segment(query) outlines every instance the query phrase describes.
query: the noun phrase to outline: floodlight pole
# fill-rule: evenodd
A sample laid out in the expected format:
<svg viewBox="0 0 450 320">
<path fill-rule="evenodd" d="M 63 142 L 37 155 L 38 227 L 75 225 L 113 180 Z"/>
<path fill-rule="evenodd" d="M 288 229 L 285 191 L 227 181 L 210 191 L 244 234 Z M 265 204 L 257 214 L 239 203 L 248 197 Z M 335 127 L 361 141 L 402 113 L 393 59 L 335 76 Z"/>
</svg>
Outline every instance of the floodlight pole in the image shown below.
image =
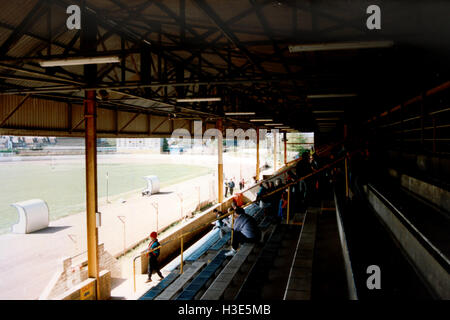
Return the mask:
<svg viewBox="0 0 450 320">
<path fill-rule="evenodd" d="M 126 251 L 126 227 L 125 216 L 117 216 L 120 221 L 122 222 L 123 226 L 123 255 L 125 255 Z"/>
<path fill-rule="evenodd" d="M 106 187 L 107 199 L 107 203 L 110 203 L 109 198 L 109 174 L 107 171 L 106 176 Z"/>
<path fill-rule="evenodd" d="M 181 217 L 181 221 L 183 218 L 183 198 L 182 193 L 177 193 L 178 198 L 179 197 L 180 201 L 180 205 Z"/>
<path fill-rule="evenodd" d="M 157 203 L 152 203 L 152 206 L 155 208 L 156 212 L 156 231 L 158 234 L 159 230 L 159 220 L 158 222 L 159 216 L 159 204 Z"/>
<path fill-rule="evenodd" d="M 200 197 L 200 186 L 196 186 L 197 191 L 198 195 L 198 208 L 200 211 L 200 202 L 201 204 Z"/>
</svg>

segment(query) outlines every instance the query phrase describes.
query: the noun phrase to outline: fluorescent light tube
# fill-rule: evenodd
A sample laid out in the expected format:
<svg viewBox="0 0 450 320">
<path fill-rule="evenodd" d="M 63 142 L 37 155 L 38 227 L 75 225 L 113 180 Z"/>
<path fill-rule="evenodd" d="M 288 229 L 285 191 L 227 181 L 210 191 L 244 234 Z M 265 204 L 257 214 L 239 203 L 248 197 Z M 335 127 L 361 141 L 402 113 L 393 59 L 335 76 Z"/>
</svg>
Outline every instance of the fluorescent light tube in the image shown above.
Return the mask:
<svg viewBox="0 0 450 320">
<path fill-rule="evenodd" d="M 281 126 L 284 124 L 280 123 L 267 123 L 263 125 L 270 126 Z"/>
<path fill-rule="evenodd" d="M 209 98 L 187 98 L 179 99 L 175 100 L 178 102 L 208 102 L 217 101 L 221 101 L 221 98 L 219 97 L 213 97 Z"/>
<path fill-rule="evenodd" d="M 344 110 L 313 110 L 312 113 L 320 114 L 323 113 L 344 113 Z"/>
<path fill-rule="evenodd" d="M 250 122 L 268 122 L 273 121 L 273 119 L 250 119 Z"/>
<path fill-rule="evenodd" d="M 78 58 L 71 58 L 56 60 L 45 60 L 39 61 L 40 67 L 47 67 L 68 66 L 82 65 L 91 64 L 97 64 L 116 63 L 120 62 L 120 58 L 117 56 L 109 56 L 107 57 L 100 57 Z"/>
<path fill-rule="evenodd" d="M 350 97 L 354 97 L 358 95 L 355 93 L 350 93 L 348 94 L 317 94 L 307 95 L 308 100 L 309 99 L 322 98 L 339 98 Z"/>
<path fill-rule="evenodd" d="M 225 112 L 225 115 L 255 115 L 255 112 Z"/>
<path fill-rule="evenodd" d="M 293 45 L 289 46 L 289 53 L 302 52 L 316 51 L 339 50 L 358 49 L 381 48 L 385 48 L 394 46 L 394 41 L 361 41 L 359 42 L 352 42 L 330 43 L 307 44 L 303 45 Z"/>
</svg>

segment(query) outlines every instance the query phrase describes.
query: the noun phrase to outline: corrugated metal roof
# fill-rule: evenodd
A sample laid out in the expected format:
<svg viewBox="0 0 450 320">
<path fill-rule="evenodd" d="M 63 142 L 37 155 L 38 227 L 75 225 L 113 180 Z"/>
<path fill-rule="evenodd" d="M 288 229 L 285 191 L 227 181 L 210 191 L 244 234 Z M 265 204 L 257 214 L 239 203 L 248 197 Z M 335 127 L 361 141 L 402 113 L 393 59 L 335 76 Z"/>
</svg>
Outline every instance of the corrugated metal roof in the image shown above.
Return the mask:
<svg viewBox="0 0 450 320">
<path fill-rule="evenodd" d="M 185 79 L 212 79 L 222 81 L 270 77 L 295 77 L 305 70 L 305 77 L 295 81 L 304 84 L 304 88 L 297 89 L 290 80 L 281 81 L 272 87 L 264 83 L 265 92 L 277 92 L 280 96 L 293 97 L 298 92 L 297 99 L 305 103 L 305 90 L 345 87 L 351 86 L 349 79 L 355 79 L 352 75 L 348 76 L 347 67 L 352 61 L 353 56 L 343 52 L 330 53 L 326 52 L 298 54 L 290 54 L 287 49 L 288 43 L 299 41 L 328 41 L 333 39 L 329 35 L 336 35 L 341 42 L 346 36 L 354 40 L 362 34 L 353 27 L 358 7 L 346 8 L 348 1 L 316 1 L 318 10 L 314 22 L 319 30 L 337 28 L 328 32 L 320 39 L 310 36 L 313 25 L 311 7 L 312 1 L 277 1 L 255 0 L 256 5 L 263 5 L 262 12 L 264 19 L 258 17 L 250 1 L 234 0 L 203 0 L 226 25 L 215 24 L 214 17 L 208 17 L 207 10 L 199 8 L 197 1 L 189 0 L 185 1 L 186 15 L 185 38 L 181 44 L 180 0 L 153 1 L 137 0 L 86 0 L 87 5 L 98 13 L 100 35 L 114 33 L 103 42 L 98 44 L 97 51 L 121 49 L 121 33 L 102 21 L 105 16 L 108 21 L 114 20 L 118 29 L 122 29 L 125 38 L 132 32 L 132 40 L 145 38 L 158 41 L 158 24 L 162 27 L 163 52 L 169 60 L 170 81 L 176 81 L 174 70 L 179 63 L 184 64 Z M 25 32 L 7 52 L 7 58 L 46 55 L 48 42 L 47 2 L 42 0 L 2 0 L 0 4 L 0 48 L 12 33 L 12 29 L 17 28 L 37 4 L 43 3 L 43 8 L 38 12 L 40 16 L 26 28 Z M 52 55 L 63 54 L 76 33 L 65 28 L 66 17 L 65 5 L 71 1 L 52 1 Z M 0 74 L 33 77 L 43 77 L 44 72 L 60 77 L 82 78 L 84 66 L 71 66 L 46 70 L 28 61 L 17 60 L 1 63 L 38 71 L 38 75 L 16 72 L 0 67 Z M 258 102 L 260 93 L 258 85 L 251 87 L 247 83 L 237 85 L 232 83 L 224 85 L 231 91 L 236 90 L 245 100 L 249 97 Z M 126 61 L 126 80 L 139 80 L 139 73 L 129 72 L 137 68 L 140 72 L 140 54 L 131 54 Z M 126 105 L 118 106 L 123 110 L 150 108 L 153 103 L 143 98 L 128 100 Z M 0 88 L 5 84 L 28 87 L 47 86 L 44 80 L 41 84 L 33 81 L 16 79 L 6 80 L 0 79 Z M 341 73 L 345 69 L 343 79 L 332 84 L 325 74 L 321 79 L 315 73 L 326 73 L 330 64 Z M 197 76 L 198 61 L 196 57 L 188 62 L 182 61 L 200 52 L 204 60 L 202 67 L 203 74 Z M 118 80 L 112 70 L 109 77 L 102 79 L 113 85 L 120 85 L 120 71 L 116 69 Z M 233 64 L 228 73 L 227 56 L 228 42 L 233 51 L 229 53 Z M 210 34 L 206 39 L 197 41 L 195 34 Z M 283 57 L 274 48 L 271 37 L 276 40 Z M 99 74 L 110 69 L 104 64 L 97 68 Z M 188 96 L 197 94 L 197 87 L 189 87 Z M 282 57 L 286 61 L 294 75 L 288 75 Z M 128 40 L 128 46 L 138 46 L 140 41 Z M 170 100 L 174 98 L 174 87 L 169 87 Z M 266 104 L 264 108 L 272 111 L 277 107 Z M 357 52 L 360 62 L 365 53 Z M 157 57 L 153 52 L 153 62 L 156 67 Z M 80 43 L 78 38 L 74 47 L 78 50 Z M 210 42 L 222 36 L 213 46 Z M 135 8 L 137 12 L 129 12 L 129 8 Z M 127 23 L 145 27 L 127 26 Z M 238 103 L 239 108 L 246 103 Z M 330 3 L 326 9 L 324 3 Z M 359 70 L 353 70 L 357 76 Z M 137 88 L 134 94 L 140 94 Z M 50 102 L 49 111 L 53 108 Z"/>
<path fill-rule="evenodd" d="M 35 38 L 25 35 L 23 35 L 21 39 L 13 46 L 11 48 L 8 52 L 9 57 L 19 57 L 28 56 L 36 51 L 36 49 L 44 46 L 43 42 Z"/>
<path fill-rule="evenodd" d="M 17 26 L 21 23 L 37 3 L 40 0 L 21 0 L 17 1 L 3 0 L 1 4 L 0 17 L 0 22 L 6 23 L 10 25 Z"/>
</svg>

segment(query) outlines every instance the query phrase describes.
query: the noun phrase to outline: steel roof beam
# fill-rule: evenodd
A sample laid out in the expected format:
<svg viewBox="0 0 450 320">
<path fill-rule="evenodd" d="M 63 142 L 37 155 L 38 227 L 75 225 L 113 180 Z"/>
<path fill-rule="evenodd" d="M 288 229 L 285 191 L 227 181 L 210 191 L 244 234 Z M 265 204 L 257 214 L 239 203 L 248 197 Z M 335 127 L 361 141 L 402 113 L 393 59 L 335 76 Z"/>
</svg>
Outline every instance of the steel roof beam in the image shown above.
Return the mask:
<svg viewBox="0 0 450 320">
<path fill-rule="evenodd" d="M 30 11 L 20 24 L 2 45 L 0 48 L 0 57 L 5 56 L 10 49 L 17 43 L 24 34 L 26 30 L 33 26 L 40 16 L 41 13 L 44 8 L 45 1 L 38 1 L 34 7 Z"/>
<path fill-rule="evenodd" d="M 267 74 L 265 69 L 260 65 L 246 47 L 242 45 L 237 37 L 227 27 L 224 22 L 210 6 L 203 0 L 192 0 L 214 23 L 224 34 L 228 38 L 246 57 L 250 62 L 260 70 L 263 74 Z"/>
</svg>

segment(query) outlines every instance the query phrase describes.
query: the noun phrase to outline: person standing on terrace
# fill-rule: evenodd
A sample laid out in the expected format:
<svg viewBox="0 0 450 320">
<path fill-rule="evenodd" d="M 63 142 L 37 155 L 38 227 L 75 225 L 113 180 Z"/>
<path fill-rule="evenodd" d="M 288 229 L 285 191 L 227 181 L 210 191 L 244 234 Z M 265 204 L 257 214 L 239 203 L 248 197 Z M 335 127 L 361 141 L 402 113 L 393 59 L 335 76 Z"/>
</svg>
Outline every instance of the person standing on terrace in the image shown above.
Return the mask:
<svg viewBox="0 0 450 320">
<path fill-rule="evenodd" d="M 148 246 L 148 248 L 149 252 L 147 254 L 149 258 L 148 265 L 148 276 L 147 283 L 152 281 L 151 278 L 152 273 L 155 272 L 157 273 L 161 280 L 164 278 L 160 271 L 158 263 L 158 258 L 160 254 L 160 249 L 157 247 L 160 247 L 160 244 L 157 239 L 157 233 L 153 231 L 150 235 L 150 242 Z"/>
</svg>

